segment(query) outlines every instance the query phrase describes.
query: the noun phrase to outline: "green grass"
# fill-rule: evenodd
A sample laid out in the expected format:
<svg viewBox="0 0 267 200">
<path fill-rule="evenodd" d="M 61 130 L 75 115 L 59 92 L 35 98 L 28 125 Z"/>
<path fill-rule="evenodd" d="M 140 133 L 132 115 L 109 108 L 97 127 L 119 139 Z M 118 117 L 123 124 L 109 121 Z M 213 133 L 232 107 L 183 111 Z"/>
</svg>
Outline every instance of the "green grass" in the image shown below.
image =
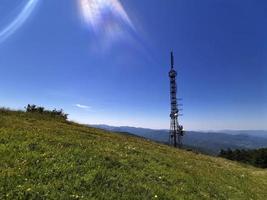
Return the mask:
<svg viewBox="0 0 267 200">
<path fill-rule="evenodd" d="M 194 199 L 198 200 L 205 199 L 238 199 L 242 200 L 251 199 L 267 200 L 267 171 L 225 160 L 176 149 L 144 140 L 136 137 L 117 134 L 112 134 L 108 132 L 37 114 L 0 110 L 0 199 L 124 199 L 171 199 L 183 199 L 187 200 Z"/>
</svg>

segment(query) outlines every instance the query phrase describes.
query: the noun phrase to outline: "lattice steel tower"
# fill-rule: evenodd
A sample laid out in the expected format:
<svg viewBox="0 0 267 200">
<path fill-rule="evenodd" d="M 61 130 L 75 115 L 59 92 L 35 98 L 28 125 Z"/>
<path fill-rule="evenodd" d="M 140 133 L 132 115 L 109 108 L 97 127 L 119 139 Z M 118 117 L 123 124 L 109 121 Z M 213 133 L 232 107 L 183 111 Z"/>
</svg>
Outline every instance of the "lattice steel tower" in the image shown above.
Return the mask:
<svg viewBox="0 0 267 200">
<path fill-rule="evenodd" d="M 179 125 L 178 116 L 179 118 L 179 112 L 177 100 L 177 88 L 176 79 L 177 73 L 174 69 L 174 59 L 173 52 L 171 52 L 171 69 L 169 73 L 170 81 L 170 90 L 171 110 L 170 117 L 171 119 L 170 124 L 169 143 L 175 147 L 177 147 L 181 148 L 182 144 L 182 136 L 184 135 L 183 126 Z"/>
</svg>

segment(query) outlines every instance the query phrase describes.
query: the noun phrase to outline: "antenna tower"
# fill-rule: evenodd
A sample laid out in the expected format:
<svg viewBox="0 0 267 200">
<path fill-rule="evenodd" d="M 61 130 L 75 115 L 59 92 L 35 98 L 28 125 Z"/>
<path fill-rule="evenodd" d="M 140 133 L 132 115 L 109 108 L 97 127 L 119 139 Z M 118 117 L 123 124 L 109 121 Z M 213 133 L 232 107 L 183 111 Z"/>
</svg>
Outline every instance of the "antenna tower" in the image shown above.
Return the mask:
<svg viewBox="0 0 267 200">
<path fill-rule="evenodd" d="M 172 145 L 175 147 L 181 148 L 182 146 L 182 138 L 184 134 L 183 128 L 184 127 L 179 124 L 178 117 L 181 116 L 179 112 L 182 109 L 178 109 L 178 105 L 177 101 L 180 99 L 177 99 L 177 88 L 176 79 L 177 73 L 174 69 L 174 59 L 173 52 L 171 52 L 171 69 L 169 73 L 170 83 L 170 92 L 171 108 L 170 119 L 171 117 L 170 124 L 169 141 L 170 145 Z"/>
</svg>

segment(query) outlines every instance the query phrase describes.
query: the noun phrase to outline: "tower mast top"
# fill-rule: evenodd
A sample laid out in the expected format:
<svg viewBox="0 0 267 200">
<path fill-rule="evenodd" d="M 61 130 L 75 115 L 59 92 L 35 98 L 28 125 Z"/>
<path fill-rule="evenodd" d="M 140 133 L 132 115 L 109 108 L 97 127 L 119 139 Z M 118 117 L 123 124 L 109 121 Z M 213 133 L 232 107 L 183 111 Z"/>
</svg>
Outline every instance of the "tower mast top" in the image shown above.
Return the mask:
<svg viewBox="0 0 267 200">
<path fill-rule="evenodd" d="M 175 68 L 174 67 L 174 59 L 173 52 L 171 52 L 171 69 Z"/>
</svg>

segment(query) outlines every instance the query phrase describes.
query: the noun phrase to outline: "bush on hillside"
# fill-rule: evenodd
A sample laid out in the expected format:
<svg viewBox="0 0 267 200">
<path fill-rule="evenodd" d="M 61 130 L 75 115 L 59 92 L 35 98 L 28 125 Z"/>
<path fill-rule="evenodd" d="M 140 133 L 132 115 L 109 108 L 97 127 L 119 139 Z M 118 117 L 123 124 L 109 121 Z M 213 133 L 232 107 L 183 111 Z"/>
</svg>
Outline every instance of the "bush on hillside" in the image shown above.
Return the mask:
<svg viewBox="0 0 267 200">
<path fill-rule="evenodd" d="M 33 104 L 31 105 L 29 104 L 25 107 L 26 111 L 27 112 L 32 113 L 36 113 L 48 115 L 55 117 L 59 117 L 65 119 L 63 120 L 67 120 L 68 114 L 64 113 L 64 111 L 62 109 L 58 110 L 55 109 L 51 111 L 52 110 L 47 110 L 43 107 L 37 106 Z"/>
</svg>

